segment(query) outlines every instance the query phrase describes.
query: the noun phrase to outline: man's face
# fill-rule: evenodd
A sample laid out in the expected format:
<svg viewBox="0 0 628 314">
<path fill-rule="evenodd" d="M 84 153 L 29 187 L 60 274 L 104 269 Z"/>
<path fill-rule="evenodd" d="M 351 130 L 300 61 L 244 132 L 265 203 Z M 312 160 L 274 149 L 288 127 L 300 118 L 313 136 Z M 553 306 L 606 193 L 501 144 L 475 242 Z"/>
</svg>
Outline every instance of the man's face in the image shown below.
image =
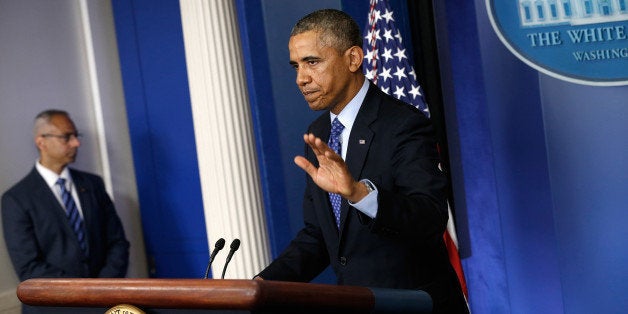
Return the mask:
<svg viewBox="0 0 628 314">
<path fill-rule="evenodd" d="M 40 153 L 40 163 L 50 169 L 62 168 L 68 164 L 75 161 L 80 142 L 78 138 L 76 129 L 72 121 L 67 117 L 63 115 L 54 115 L 51 119 L 49 124 L 42 127 L 35 141 Z"/>
<path fill-rule="evenodd" d="M 337 115 L 351 99 L 352 95 L 349 95 L 348 89 L 351 77 L 349 54 L 340 52 L 329 46 L 323 46 L 320 41 L 318 33 L 314 31 L 309 31 L 291 37 L 289 43 L 290 63 L 296 71 L 296 82 L 310 108 L 314 110 L 324 110 L 329 109 Z"/>
</svg>

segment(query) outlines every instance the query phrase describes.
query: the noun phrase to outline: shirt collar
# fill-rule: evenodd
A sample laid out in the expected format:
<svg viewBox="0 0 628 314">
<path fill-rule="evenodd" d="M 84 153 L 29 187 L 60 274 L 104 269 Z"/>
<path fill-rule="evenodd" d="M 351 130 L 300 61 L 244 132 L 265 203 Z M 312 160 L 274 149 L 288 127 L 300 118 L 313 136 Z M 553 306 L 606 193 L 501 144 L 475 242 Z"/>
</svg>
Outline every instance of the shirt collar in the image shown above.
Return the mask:
<svg viewBox="0 0 628 314">
<path fill-rule="evenodd" d="M 70 186 L 72 181 L 68 168 L 69 167 L 65 167 L 59 175 L 58 175 L 53 171 L 49 169 L 42 165 L 38 160 L 35 165 L 36 169 L 46 182 L 49 187 L 54 187 L 58 179 L 62 178 L 66 179 L 66 186 Z"/>
<path fill-rule="evenodd" d="M 332 122 L 337 116 L 343 125 L 346 130 L 351 130 L 353 124 L 361 106 L 364 100 L 369 87 L 369 80 L 365 79 L 363 84 L 359 91 L 338 115 L 336 115 L 330 112 L 330 117 Z"/>
</svg>

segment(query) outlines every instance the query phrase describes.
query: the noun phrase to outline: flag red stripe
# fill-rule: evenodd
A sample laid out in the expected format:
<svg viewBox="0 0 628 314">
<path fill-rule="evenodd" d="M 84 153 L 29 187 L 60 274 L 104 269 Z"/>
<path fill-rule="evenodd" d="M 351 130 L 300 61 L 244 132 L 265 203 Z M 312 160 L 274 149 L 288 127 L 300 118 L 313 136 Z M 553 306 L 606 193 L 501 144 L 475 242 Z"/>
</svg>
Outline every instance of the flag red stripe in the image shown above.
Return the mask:
<svg viewBox="0 0 628 314">
<path fill-rule="evenodd" d="M 456 272 L 464 294 L 468 300 L 468 293 L 465 279 L 464 274 L 459 255 L 458 250 L 448 231 L 446 231 L 443 236 L 449 256 L 450 262 Z"/>
</svg>

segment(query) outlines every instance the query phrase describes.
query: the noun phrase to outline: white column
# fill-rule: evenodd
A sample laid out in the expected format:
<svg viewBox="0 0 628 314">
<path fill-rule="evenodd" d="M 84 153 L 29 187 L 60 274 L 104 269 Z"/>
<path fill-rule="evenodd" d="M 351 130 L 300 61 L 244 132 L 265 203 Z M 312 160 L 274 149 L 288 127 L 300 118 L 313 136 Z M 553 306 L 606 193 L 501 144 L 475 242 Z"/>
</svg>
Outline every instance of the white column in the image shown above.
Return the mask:
<svg viewBox="0 0 628 314">
<path fill-rule="evenodd" d="M 180 0 L 188 76 L 191 100 L 208 241 L 212 250 L 216 240 L 222 237 L 227 241 L 225 247 L 212 265 L 213 277 L 220 278 L 230 242 L 237 237 L 241 240 L 241 246 L 229 265 L 225 279 L 249 279 L 268 264 L 270 257 L 268 241 L 252 127 L 250 108 L 248 101 L 242 54 L 234 5 L 232 0 L 214 0 L 210 1 Z"/>
<path fill-rule="evenodd" d="M 115 201 L 113 190 L 111 173 L 105 128 L 105 124 L 103 115 L 102 100 L 100 92 L 99 79 L 95 57 L 95 50 L 92 33 L 88 4 L 87 0 L 81 0 L 79 2 L 83 39 L 84 40 L 85 54 L 87 61 L 87 70 L 89 78 L 89 88 L 96 125 L 95 126 L 102 169 L 102 177 L 107 191 L 113 200 Z"/>
</svg>

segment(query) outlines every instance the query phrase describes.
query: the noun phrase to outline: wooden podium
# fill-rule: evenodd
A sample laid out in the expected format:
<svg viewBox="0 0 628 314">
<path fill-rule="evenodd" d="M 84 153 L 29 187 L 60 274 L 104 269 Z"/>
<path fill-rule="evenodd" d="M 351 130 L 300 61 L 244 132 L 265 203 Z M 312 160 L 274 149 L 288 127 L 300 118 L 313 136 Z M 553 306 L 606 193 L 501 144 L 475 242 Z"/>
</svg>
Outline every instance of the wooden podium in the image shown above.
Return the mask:
<svg viewBox="0 0 628 314">
<path fill-rule="evenodd" d="M 17 296 L 25 304 L 38 307 L 111 308 L 124 304 L 128 304 L 139 308 L 147 313 L 172 313 L 180 311 L 194 313 L 300 313 L 431 313 L 432 301 L 426 292 L 415 290 L 378 289 L 363 287 L 271 281 L 245 280 L 177 279 L 128 279 L 32 279 L 22 282 L 17 289 Z"/>
</svg>

